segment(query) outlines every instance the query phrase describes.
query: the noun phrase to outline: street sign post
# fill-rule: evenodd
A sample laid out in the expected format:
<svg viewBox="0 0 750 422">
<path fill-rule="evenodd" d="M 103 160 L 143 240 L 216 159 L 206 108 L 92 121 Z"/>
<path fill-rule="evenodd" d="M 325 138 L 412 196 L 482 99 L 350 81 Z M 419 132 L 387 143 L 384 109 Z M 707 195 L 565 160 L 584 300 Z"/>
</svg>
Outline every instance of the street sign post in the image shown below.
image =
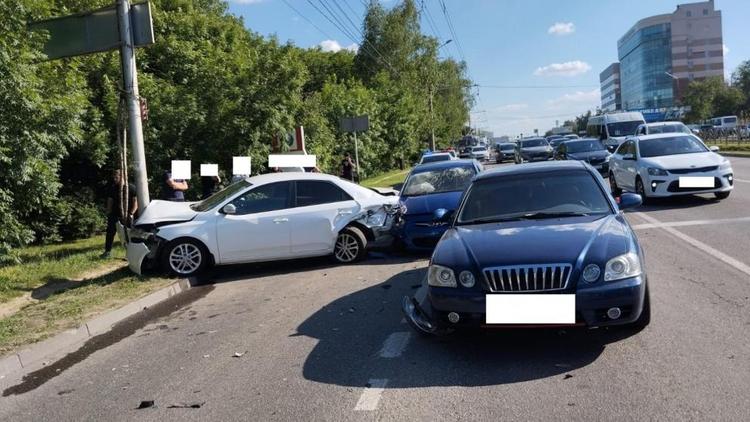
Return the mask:
<svg viewBox="0 0 750 422">
<path fill-rule="evenodd" d="M 343 132 L 353 133 L 354 137 L 355 157 L 355 163 L 358 177 L 360 174 L 360 169 L 358 155 L 358 147 L 357 132 L 363 132 L 369 130 L 369 117 L 366 115 L 360 116 L 348 118 L 341 118 L 340 123 L 340 130 Z"/>
</svg>

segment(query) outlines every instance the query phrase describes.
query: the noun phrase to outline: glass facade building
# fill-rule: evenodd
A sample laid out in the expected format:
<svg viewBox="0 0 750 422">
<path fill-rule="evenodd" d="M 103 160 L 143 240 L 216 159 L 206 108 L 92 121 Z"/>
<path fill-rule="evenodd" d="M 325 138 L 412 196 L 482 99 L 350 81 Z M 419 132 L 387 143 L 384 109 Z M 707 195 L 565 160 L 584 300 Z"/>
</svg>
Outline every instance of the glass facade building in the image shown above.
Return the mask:
<svg viewBox="0 0 750 422">
<path fill-rule="evenodd" d="M 618 55 L 620 63 L 621 91 L 621 102 L 623 110 L 632 110 L 670 107 L 674 106 L 673 85 L 673 80 L 667 73 L 672 73 L 672 36 L 669 15 L 662 15 L 640 22 L 618 41 Z"/>
</svg>

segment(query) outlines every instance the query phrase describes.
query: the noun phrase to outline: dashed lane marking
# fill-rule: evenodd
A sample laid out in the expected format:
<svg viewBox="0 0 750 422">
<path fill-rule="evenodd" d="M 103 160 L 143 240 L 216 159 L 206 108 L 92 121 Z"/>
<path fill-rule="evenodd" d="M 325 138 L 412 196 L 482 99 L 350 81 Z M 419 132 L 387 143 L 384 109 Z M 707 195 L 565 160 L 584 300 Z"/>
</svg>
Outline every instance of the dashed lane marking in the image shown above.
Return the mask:
<svg viewBox="0 0 750 422">
<path fill-rule="evenodd" d="M 383 358 L 395 358 L 400 356 L 403 352 L 408 344 L 411 334 L 408 330 L 403 332 L 394 332 L 386 339 L 378 355 Z"/>
<path fill-rule="evenodd" d="M 364 389 L 355 407 L 354 411 L 371 411 L 376 410 L 385 387 L 388 383 L 388 379 L 370 379 L 368 382 L 369 386 Z"/>
<path fill-rule="evenodd" d="M 703 225 L 724 224 L 750 221 L 750 217 L 740 217 L 736 218 L 721 219 L 707 220 L 691 220 L 687 221 L 665 222 L 653 223 L 637 224 L 632 226 L 633 229 L 638 230 L 654 228 L 672 227 L 689 226 Z"/>
</svg>

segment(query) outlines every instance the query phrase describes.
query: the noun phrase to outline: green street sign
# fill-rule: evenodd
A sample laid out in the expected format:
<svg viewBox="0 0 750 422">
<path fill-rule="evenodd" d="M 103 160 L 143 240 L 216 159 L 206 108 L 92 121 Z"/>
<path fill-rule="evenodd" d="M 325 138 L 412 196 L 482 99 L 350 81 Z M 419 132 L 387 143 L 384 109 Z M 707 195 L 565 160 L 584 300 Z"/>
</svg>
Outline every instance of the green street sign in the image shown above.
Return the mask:
<svg viewBox="0 0 750 422">
<path fill-rule="evenodd" d="M 28 26 L 30 31 L 43 31 L 48 33 L 49 37 L 44 46 L 43 51 L 49 60 L 106 51 L 119 48 L 121 44 L 116 5 L 112 5 L 93 11 L 30 23 Z M 131 5 L 131 27 L 135 47 L 154 44 L 154 37 L 150 3 L 143 2 Z"/>
</svg>

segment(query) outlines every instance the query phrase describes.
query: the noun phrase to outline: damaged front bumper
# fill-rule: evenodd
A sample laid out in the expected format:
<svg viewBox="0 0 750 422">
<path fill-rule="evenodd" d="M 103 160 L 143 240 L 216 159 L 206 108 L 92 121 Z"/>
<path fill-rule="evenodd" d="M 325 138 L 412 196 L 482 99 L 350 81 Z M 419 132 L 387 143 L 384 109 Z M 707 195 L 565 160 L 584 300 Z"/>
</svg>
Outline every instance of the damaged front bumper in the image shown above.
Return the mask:
<svg viewBox="0 0 750 422">
<path fill-rule="evenodd" d="M 145 231 L 138 229 L 128 229 L 118 222 L 117 233 L 126 250 L 126 256 L 130 270 L 139 275 L 142 275 L 145 263 L 155 260 L 160 240 L 154 233 Z"/>
</svg>

